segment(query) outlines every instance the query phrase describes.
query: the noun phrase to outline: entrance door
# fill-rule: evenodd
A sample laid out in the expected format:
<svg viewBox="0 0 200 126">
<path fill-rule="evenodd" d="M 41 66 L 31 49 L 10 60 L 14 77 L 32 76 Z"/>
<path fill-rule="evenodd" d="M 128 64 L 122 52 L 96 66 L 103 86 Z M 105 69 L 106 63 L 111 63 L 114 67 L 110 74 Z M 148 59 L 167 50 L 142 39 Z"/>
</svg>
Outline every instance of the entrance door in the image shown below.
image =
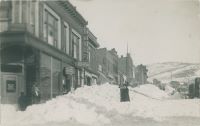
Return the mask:
<svg viewBox="0 0 200 126">
<path fill-rule="evenodd" d="M 87 77 L 87 85 L 90 86 L 91 86 L 91 78 L 89 77 Z"/>
<path fill-rule="evenodd" d="M 7 74 L 9 75 L 2 75 L 1 84 L 1 95 L 2 101 L 0 102 L 7 104 L 16 104 L 17 102 L 19 91 L 19 86 L 18 81 L 19 83 L 17 75 L 13 75 L 9 74 L 11 75 Z"/>
</svg>

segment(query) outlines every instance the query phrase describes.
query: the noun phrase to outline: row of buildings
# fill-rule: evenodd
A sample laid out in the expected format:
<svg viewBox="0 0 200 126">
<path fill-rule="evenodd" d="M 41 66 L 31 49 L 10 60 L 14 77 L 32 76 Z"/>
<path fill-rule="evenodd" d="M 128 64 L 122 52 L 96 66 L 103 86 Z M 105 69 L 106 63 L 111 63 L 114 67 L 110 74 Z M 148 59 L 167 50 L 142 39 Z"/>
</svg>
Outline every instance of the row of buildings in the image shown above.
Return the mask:
<svg viewBox="0 0 200 126">
<path fill-rule="evenodd" d="M 125 57 L 118 57 L 116 49 L 109 50 L 102 48 L 98 49 L 100 46 L 95 35 L 87 27 L 88 22 L 84 19 L 72 4 L 68 0 L 62 1 L 45 1 L 31 0 L 28 1 L 20 0 L 11 1 L 0 1 L 0 52 L 1 56 L 0 61 L 1 65 L 0 69 L 1 73 L 1 84 L 0 88 L 1 92 L 1 103 L 16 103 L 21 91 L 24 92 L 31 103 L 33 86 L 36 86 L 40 89 L 42 102 L 68 92 L 84 85 L 98 84 L 106 82 L 117 84 L 121 82 L 125 76 L 129 82 L 133 82 L 133 70 L 134 66 L 130 54 Z"/>
<path fill-rule="evenodd" d="M 123 56 L 119 57 L 116 50 L 114 48 L 110 50 L 108 50 L 105 48 L 99 48 L 101 49 L 97 49 L 97 53 L 96 55 L 97 59 L 98 69 L 99 76 L 97 84 L 98 83 L 103 83 L 108 82 L 114 84 L 118 84 L 125 83 L 122 81 L 126 81 L 133 84 L 134 78 L 134 67 L 132 59 L 129 53 L 124 58 Z"/>
</svg>

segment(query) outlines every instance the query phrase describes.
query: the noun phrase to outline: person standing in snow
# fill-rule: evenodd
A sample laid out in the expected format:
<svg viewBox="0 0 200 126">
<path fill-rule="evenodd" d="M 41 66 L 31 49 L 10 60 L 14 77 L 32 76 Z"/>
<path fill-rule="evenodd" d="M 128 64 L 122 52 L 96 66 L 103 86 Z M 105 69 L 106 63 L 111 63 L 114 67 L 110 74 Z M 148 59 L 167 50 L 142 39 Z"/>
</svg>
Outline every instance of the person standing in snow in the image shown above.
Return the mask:
<svg viewBox="0 0 200 126">
<path fill-rule="evenodd" d="M 32 103 L 34 104 L 38 104 L 40 101 L 40 91 L 37 85 L 35 84 L 34 83 L 32 90 Z"/>
<path fill-rule="evenodd" d="M 119 85 L 120 91 L 120 102 L 125 102 L 130 101 L 129 95 L 129 91 L 128 86 L 129 85 L 128 82 L 124 76 L 123 75 L 123 80 L 121 84 Z"/>
<path fill-rule="evenodd" d="M 25 92 L 21 92 L 20 97 L 18 99 L 18 103 L 19 109 L 20 111 L 24 111 L 26 109 L 27 105 L 27 99 L 24 93 Z"/>
</svg>

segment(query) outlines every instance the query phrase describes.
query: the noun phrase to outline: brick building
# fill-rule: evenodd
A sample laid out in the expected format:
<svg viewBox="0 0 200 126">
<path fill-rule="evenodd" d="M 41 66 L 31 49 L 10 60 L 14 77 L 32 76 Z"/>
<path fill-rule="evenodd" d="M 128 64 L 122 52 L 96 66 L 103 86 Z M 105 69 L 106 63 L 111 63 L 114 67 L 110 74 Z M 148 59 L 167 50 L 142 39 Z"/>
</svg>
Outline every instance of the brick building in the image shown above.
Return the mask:
<svg viewBox="0 0 200 126">
<path fill-rule="evenodd" d="M 137 85 L 139 85 L 147 83 L 148 74 L 147 76 L 147 74 L 148 70 L 146 66 L 141 64 L 137 66 L 135 72 L 135 76 Z"/>
<path fill-rule="evenodd" d="M 2 103 L 16 103 L 19 96 L 20 92 L 24 92 L 28 97 L 31 104 L 32 93 L 33 84 L 39 87 L 41 94 L 41 101 L 45 101 L 52 98 L 81 86 L 84 82 L 84 68 L 82 59 L 84 50 L 83 48 L 86 42 L 83 38 L 91 38 L 92 42 L 87 43 L 92 47 L 98 47 L 95 38 L 87 37 L 91 32 L 86 32 L 87 21 L 77 12 L 75 7 L 68 1 L 31 1 L 17 0 L 13 1 L 1 1 L 0 8 L 0 21 L 1 67 L 1 89 Z M 92 61 L 88 63 L 94 64 Z M 91 65 L 92 69 L 95 66 Z"/>
<path fill-rule="evenodd" d="M 84 45 L 85 43 L 83 50 L 83 62 L 86 64 L 84 68 L 84 79 L 85 79 L 84 83 L 89 86 L 93 84 L 96 84 L 97 82 L 98 75 L 97 68 L 97 62 L 96 51 L 99 46 L 99 43 L 97 41 L 96 35 L 95 37 L 94 35 L 87 27 L 86 32 L 86 34 L 84 38 Z"/>
<path fill-rule="evenodd" d="M 134 66 L 133 61 L 129 52 L 126 57 L 122 56 L 119 58 L 118 66 L 119 74 L 119 75 L 123 75 L 126 76 L 127 80 L 131 86 L 132 84 L 133 86 L 135 79 L 134 70 Z"/>
<path fill-rule="evenodd" d="M 114 48 L 110 50 L 107 50 L 106 48 L 102 48 L 97 50 L 97 55 L 98 69 L 99 72 L 101 77 L 99 77 L 98 83 L 103 83 L 107 82 L 115 84 L 119 83 L 118 82 L 118 57 L 117 52 Z"/>
</svg>

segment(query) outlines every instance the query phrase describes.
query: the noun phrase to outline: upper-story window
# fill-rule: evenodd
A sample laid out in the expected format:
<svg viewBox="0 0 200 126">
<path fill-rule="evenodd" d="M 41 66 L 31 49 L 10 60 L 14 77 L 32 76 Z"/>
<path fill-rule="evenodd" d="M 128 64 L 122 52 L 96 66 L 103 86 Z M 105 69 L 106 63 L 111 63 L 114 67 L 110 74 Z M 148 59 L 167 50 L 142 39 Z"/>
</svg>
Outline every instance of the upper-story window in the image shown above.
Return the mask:
<svg viewBox="0 0 200 126">
<path fill-rule="evenodd" d="M 72 38 L 73 52 L 73 57 L 77 59 L 79 58 L 79 40 L 80 38 L 76 35 L 73 33 L 72 34 Z"/>
<path fill-rule="evenodd" d="M 65 21 L 64 23 L 64 40 L 65 44 L 64 45 L 66 46 L 63 47 L 65 52 L 68 54 L 69 54 L 69 45 L 70 47 L 69 42 L 69 26 Z"/>
<path fill-rule="evenodd" d="M 90 63 L 91 59 L 91 48 L 92 47 L 88 46 L 88 60 Z"/>
<path fill-rule="evenodd" d="M 12 6 L 12 23 L 16 25 L 17 24 L 22 24 L 26 26 L 29 26 L 27 30 L 32 33 L 38 36 L 39 26 L 38 21 L 39 23 L 38 19 L 38 15 L 39 15 L 38 11 L 39 1 L 33 0 L 14 0 L 11 2 Z"/>
<path fill-rule="evenodd" d="M 36 1 L 31 1 L 15 0 L 17 1 L 12 1 L 12 22 L 15 23 L 22 23 L 26 24 L 25 23 L 34 25 L 35 21 L 35 17 L 36 15 L 35 16 L 36 11 L 35 13 L 36 9 L 35 10 L 36 6 Z"/>
<path fill-rule="evenodd" d="M 61 47 L 60 36 L 61 38 L 60 33 L 60 18 L 55 12 L 45 5 L 44 8 L 45 8 L 44 11 L 44 26 L 43 30 L 44 36 L 44 40 L 48 42 L 51 45 L 60 49 Z"/>
<path fill-rule="evenodd" d="M 98 65 L 98 69 L 101 73 L 102 71 L 102 66 L 100 65 Z"/>
<path fill-rule="evenodd" d="M 12 8 L 13 12 L 12 11 L 13 18 L 12 19 L 13 23 L 21 23 L 20 19 L 21 17 L 21 5 L 20 1 L 13 1 L 12 4 L 13 6 L 13 10 Z"/>
<path fill-rule="evenodd" d="M 77 59 L 81 60 L 81 38 L 80 34 L 79 34 L 74 30 L 72 28 L 72 50 L 73 54 L 72 52 L 74 58 Z"/>
</svg>

